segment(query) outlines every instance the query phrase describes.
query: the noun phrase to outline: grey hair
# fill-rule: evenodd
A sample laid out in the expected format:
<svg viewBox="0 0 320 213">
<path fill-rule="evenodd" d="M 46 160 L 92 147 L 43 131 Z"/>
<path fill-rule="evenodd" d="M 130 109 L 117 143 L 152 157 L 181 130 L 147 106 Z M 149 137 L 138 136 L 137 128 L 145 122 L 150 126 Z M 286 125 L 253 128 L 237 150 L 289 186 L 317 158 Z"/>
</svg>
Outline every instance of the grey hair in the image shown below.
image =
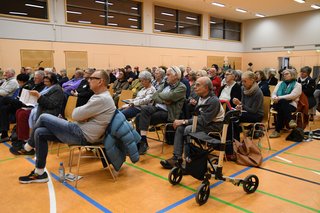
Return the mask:
<svg viewBox="0 0 320 213">
<path fill-rule="evenodd" d="M 297 73 L 296 69 L 286 69 L 282 72 L 288 71 L 290 74 L 292 78 L 293 79 L 297 79 Z"/>
<path fill-rule="evenodd" d="M 43 79 L 45 75 L 45 72 L 41 70 L 37 70 L 39 71 L 35 71 L 34 75 L 40 75 Z"/>
<path fill-rule="evenodd" d="M 156 71 L 159 71 L 163 79 L 165 76 L 165 70 L 161 68 L 157 68 Z"/>
<path fill-rule="evenodd" d="M 152 79 L 152 74 L 148 71 L 142 71 L 141 73 L 140 71 L 139 77 L 138 75 L 139 79 L 145 79 L 150 81 L 151 83 Z"/>
<path fill-rule="evenodd" d="M 180 80 L 182 76 L 181 75 L 181 71 L 179 67 L 175 66 L 172 66 L 168 68 L 167 71 L 168 72 L 169 71 L 176 74 L 178 78 L 178 80 Z"/>
<path fill-rule="evenodd" d="M 185 71 L 185 66 L 183 65 L 179 65 L 179 68 L 183 74 Z"/>
<path fill-rule="evenodd" d="M 75 71 L 75 75 L 77 73 L 79 73 L 81 77 L 83 76 L 84 72 L 82 69 L 79 69 Z M 102 71 L 101 69 L 100 71 Z"/>
<path fill-rule="evenodd" d="M 254 72 L 250 71 L 245 71 L 242 75 L 242 79 L 245 78 L 247 78 L 255 81 L 255 76 Z"/>
<path fill-rule="evenodd" d="M 238 72 L 237 71 L 232 69 L 229 69 L 224 72 L 228 72 L 236 77 L 238 74 Z"/>
<path fill-rule="evenodd" d="M 205 81 L 205 85 L 208 87 L 209 91 L 213 91 L 213 85 L 211 79 L 209 77 L 205 76 L 206 77 L 203 77 Z"/>
<path fill-rule="evenodd" d="M 199 70 L 196 72 L 198 76 L 199 75 L 201 77 L 209 76 L 208 75 L 208 74 L 206 70 Z"/>
<path fill-rule="evenodd" d="M 44 71 L 47 72 L 52 72 L 52 68 L 45 68 Z"/>
<path fill-rule="evenodd" d="M 15 74 L 15 70 L 12 68 L 8 68 L 10 69 L 5 70 L 14 76 Z"/>
</svg>

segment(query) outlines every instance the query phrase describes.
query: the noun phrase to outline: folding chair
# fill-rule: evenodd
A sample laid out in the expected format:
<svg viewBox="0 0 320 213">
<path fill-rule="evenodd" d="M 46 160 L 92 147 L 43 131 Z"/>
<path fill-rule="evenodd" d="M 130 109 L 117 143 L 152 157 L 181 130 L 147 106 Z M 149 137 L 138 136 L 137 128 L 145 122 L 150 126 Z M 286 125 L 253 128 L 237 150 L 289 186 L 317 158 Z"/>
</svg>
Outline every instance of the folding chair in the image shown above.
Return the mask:
<svg viewBox="0 0 320 213">
<path fill-rule="evenodd" d="M 268 134 L 269 120 L 269 116 L 271 101 L 270 97 L 264 96 L 264 107 L 263 105 L 264 111 L 264 116 L 262 121 L 261 122 L 253 123 L 240 123 L 240 125 L 242 128 L 244 135 L 245 138 L 246 136 L 245 127 L 251 125 L 253 125 L 253 129 L 252 133 L 251 140 L 253 140 L 254 134 L 257 131 L 262 131 L 266 137 L 267 139 L 269 150 L 271 150 L 271 147 Z M 260 126 L 259 125 L 263 127 L 263 130 L 256 130 L 256 126 Z M 261 136 L 259 139 L 258 146 L 261 147 Z"/>
<path fill-rule="evenodd" d="M 132 90 L 122 90 L 120 95 L 119 98 L 118 106 L 119 110 L 125 103 L 121 100 L 131 99 L 133 98 L 133 94 L 134 94 Z"/>
<path fill-rule="evenodd" d="M 104 151 L 104 145 L 102 144 L 94 144 L 90 145 L 69 145 L 70 150 L 69 155 L 69 171 L 71 174 L 74 154 L 74 150 L 77 149 L 79 150 L 78 158 L 77 163 L 77 168 L 75 184 L 75 188 L 77 188 L 78 179 L 79 175 L 80 164 L 81 158 L 96 158 L 104 161 L 112 177 L 114 182 L 116 181 L 116 178 L 112 170 Z M 90 150 L 95 154 L 93 155 L 84 155 L 82 154 L 82 150 Z"/>
</svg>

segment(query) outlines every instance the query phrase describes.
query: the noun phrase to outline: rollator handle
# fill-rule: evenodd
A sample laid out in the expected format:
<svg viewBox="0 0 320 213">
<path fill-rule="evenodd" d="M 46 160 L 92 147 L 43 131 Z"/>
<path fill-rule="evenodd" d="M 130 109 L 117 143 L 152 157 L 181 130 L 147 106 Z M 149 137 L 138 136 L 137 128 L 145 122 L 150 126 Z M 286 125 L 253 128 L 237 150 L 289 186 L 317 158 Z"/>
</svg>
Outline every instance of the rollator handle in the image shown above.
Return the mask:
<svg viewBox="0 0 320 213">
<path fill-rule="evenodd" d="M 239 110 L 230 110 L 232 111 L 228 111 L 225 115 L 225 117 L 223 121 L 224 124 L 229 124 L 231 120 L 238 119 L 239 119 L 240 115 L 241 115 L 241 111 Z"/>
</svg>

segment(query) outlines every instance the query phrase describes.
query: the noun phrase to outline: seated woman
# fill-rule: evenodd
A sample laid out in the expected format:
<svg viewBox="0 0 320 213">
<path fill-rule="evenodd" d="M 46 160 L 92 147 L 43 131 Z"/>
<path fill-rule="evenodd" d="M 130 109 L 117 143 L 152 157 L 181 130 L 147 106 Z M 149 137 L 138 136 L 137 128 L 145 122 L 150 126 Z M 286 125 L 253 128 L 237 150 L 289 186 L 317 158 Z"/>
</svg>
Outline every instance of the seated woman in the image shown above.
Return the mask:
<svg viewBox="0 0 320 213">
<path fill-rule="evenodd" d="M 113 88 L 113 99 L 115 103 L 116 107 L 118 107 L 119 96 L 120 96 L 122 90 L 125 90 L 129 88 L 129 84 L 126 79 L 125 74 L 125 70 L 123 68 L 119 69 L 116 82 L 115 80 L 112 90 Z"/>
<path fill-rule="evenodd" d="M 235 79 L 237 75 L 237 71 L 230 69 L 226 71 L 224 75 L 225 76 L 224 81 L 225 79 L 225 85 L 222 86 L 218 97 L 219 97 L 219 100 L 225 100 L 229 101 L 232 107 L 236 107 L 236 106 L 232 101 L 234 98 L 241 99 L 241 87 L 240 85 L 236 83 Z"/>
<path fill-rule="evenodd" d="M 242 112 L 240 117 L 239 120 L 240 123 L 251 122 L 249 123 L 261 122 L 263 118 L 264 113 L 263 106 L 263 94 L 255 80 L 255 74 L 251 71 L 247 71 L 242 74 L 242 83 L 243 87 L 242 92 L 242 96 L 241 101 L 237 98 L 233 98 L 233 104 L 235 104 L 237 110 L 241 110 Z M 235 139 L 239 140 L 240 138 L 240 129 L 237 123 L 234 127 L 234 135 Z"/>
<path fill-rule="evenodd" d="M 275 131 L 268 137 L 273 138 L 280 137 L 280 132 L 284 125 L 288 123 L 290 128 L 295 128 L 297 125 L 295 121 L 291 119 L 291 114 L 296 111 L 299 98 L 302 92 L 302 88 L 301 84 L 296 81 L 297 73 L 295 69 L 285 69 L 282 73 L 284 81 L 279 82 L 276 86 L 271 96 L 273 103 L 273 108 L 277 111 L 276 120 Z"/>
<path fill-rule="evenodd" d="M 47 86 L 40 92 L 33 90 L 30 91 L 30 95 L 37 97 L 37 104 L 34 108 L 30 109 L 21 109 L 17 110 L 16 115 L 16 129 L 18 138 L 18 142 L 12 145 L 20 149 L 25 140 L 29 139 L 29 134 L 30 130 L 28 129 L 32 128 L 38 117 L 43 113 L 48 113 L 57 116 L 62 112 L 62 107 L 64 99 L 64 93 L 61 87 L 58 83 L 57 77 L 54 73 L 50 73 L 44 77 L 44 84 Z"/>
<path fill-rule="evenodd" d="M 136 98 L 132 99 L 129 104 L 124 105 L 122 109 L 121 108 L 121 112 L 125 115 L 126 119 L 129 119 L 135 117 L 139 112 L 140 114 L 141 106 L 146 105 L 148 105 L 152 103 L 152 98 L 151 100 L 152 95 L 156 92 L 156 89 L 152 86 L 151 81 L 152 83 L 152 76 L 150 72 L 146 71 L 142 71 L 141 73 L 140 71 L 139 77 L 140 81 L 143 86 L 143 87 L 137 94 Z"/>
<path fill-rule="evenodd" d="M 267 82 L 266 76 L 264 72 L 260 70 L 256 70 L 258 71 L 255 71 L 256 79 L 256 81 L 264 96 L 266 96 L 270 97 L 270 93 L 268 81 Z"/>
</svg>

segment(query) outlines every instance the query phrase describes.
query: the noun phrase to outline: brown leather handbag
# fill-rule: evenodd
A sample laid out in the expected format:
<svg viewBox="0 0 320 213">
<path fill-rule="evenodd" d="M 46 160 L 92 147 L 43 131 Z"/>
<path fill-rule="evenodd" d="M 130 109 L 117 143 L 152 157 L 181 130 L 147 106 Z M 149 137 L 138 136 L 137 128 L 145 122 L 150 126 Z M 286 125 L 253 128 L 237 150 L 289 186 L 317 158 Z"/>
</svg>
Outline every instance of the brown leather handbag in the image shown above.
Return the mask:
<svg viewBox="0 0 320 213">
<path fill-rule="evenodd" d="M 262 159 L 263 159 L 261 152 L 259 148 L 251 139 L 247 138 L 245 138 L 243 142 L 238 142 L 240 141 L 235 140 L 233 144 L 234 152 L 236 156 L 236 163 L 247 166 L 259 167 L 262 163 Z"/>
</svg>

